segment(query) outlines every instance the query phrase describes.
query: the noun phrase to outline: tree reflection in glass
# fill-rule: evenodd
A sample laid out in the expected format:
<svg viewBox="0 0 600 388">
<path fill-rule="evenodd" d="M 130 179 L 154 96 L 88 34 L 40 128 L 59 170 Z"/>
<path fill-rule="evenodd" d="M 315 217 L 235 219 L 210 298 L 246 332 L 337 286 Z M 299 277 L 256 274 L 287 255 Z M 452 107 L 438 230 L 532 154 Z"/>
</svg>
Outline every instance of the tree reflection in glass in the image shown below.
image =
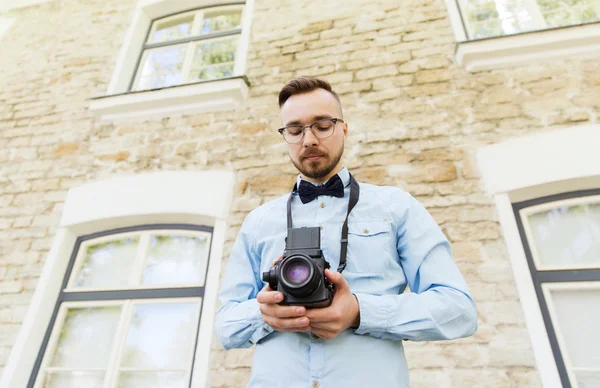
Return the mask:
<svg viewBox="0 0 600 388">
<path fill-rule="evenodd" d="M 65 318 L 56 347 L 50 359 L 49 366 L 54 367 L 77 368 L 107 368 L 120 314 L 121 306 L 111 306 L 109 307 L 99 307 L 69 308 L 66 313 Z"/>
<path fill-rule="evenodd" d="M 128 285 L 128 280 L 138 249 L 139 237 L 131 237 L 92 245 L 88 246 L 85 255 L 84 261 L 76 277 L 74 287 L 96 288 L 107 288 L 124 287 Z"/>
<path fill-rule="evenodd" d="M 233 71 L 236 51 L 237 49 L 238 37 L 218 40 L 205 43 L 197 44 L 191 70 L 190 81 L 197 80 L 203 80 L 227 77 L 233 75 Z"/>
<path fill-rule="evenodd" d="M 150 245 L 147 256 L 142 275 L 142 284 L 147 285 L 168 284 L 172 285 L 181 284 L 203 284 L 206 267 L 206 255 L 208 247 L 208 237 L 201 235 L 197 236 L 155 235 L 150 238 Z"/>
<path fill-rule="evenodd" d="M 121 367 L 152 369 L 182 369 L 189 368 L 191 364 L 191 352 L 195 345 L 195 338 L 197 326 L 197 317 L 198 303 L 158 303 L 154 304 L 135 304 L 133 315 L 129 326 L 121 363 Z"/>
<path fill-rule="evenodd" d="M 533 243 L 539 255 L 538 259 L 545 265 L 562 267 L 595 265 L 600 267 L 600 204 L 594 203 L 559 207 L 533 214 L 528 217 L 533 235 Z"/>
</svg>

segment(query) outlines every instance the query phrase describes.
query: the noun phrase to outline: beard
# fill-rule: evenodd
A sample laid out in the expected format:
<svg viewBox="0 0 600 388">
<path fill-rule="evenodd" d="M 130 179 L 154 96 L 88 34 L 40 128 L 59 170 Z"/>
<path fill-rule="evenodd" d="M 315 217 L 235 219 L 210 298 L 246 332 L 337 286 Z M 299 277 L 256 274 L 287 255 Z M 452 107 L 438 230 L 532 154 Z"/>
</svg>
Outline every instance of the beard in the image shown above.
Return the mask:
<svg viewBox="0 0 600 388">
<path fill-rule="evenodd" d="M 315 148 L 307 149 L 304 153 L 304 155 L 316 154 L 323 155 L 319 160 L 313 161 L 306 159 L 302 156 L 298 162 L 290 158 L 292 162 L 302 175 L 309 178 L 319 180 L 325 177 L 333 171 L 333 170 L 338 164 L 341 159 L 344 150 L 342 145 L 339 150 L 339 151 L 332 155 L 327 154 Z"/>
</svg>

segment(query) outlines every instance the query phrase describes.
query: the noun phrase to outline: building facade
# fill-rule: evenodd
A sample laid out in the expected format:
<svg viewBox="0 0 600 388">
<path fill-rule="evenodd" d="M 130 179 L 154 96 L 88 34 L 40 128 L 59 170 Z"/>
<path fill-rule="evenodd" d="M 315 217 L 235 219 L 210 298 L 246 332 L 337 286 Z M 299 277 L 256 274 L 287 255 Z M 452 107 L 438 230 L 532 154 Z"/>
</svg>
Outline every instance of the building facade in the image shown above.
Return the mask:
<svg viewBox="0 0 600 388">
<path fill-rule="evenodd" d="M 451 242 L 455 258 L 477 304 L 479 329 L 473 337 L 448 342 L 405 343 L 413 387 L 592 387 L 600 385 L 600 356 L 596 326 L 600 302 L 600 93 L 600 3 L 596 1 L 499 1 L 437 0 L 320 2 L 316 1 L 100 0 L 0 1 L 0 367 L 1 387 L 132 386 L 244 387 L 250 377 L 252 349 L 223 351 L 212 334 L 219 282 L 240 225 L 250 210 L 291 190 L 296 174 L 279 133 L 277 94 L 287 80 L 304 75 L 326 78 L 340 96 L 350 131 L 343 161 L 359 182 L 397 186 L 411 193 L 429 210 Z"/>
</svg>

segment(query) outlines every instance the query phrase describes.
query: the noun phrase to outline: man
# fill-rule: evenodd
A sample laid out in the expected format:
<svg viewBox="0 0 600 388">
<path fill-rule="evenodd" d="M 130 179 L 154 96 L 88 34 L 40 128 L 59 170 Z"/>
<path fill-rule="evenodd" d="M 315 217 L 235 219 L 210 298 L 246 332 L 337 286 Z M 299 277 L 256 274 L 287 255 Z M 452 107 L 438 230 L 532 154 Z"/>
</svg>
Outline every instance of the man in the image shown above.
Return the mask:
<svg viewBox="0 0 600 388">
<path fill-rule="evenodd" d="M 350 213 L 346 268 L 342 273 L 326 270 L 326 276 L 337 288 L 330 307 L 308 309 L 304 307 L 280 305 L 283 295 L 262 282 L 262 272 L 268 271 L 284 250 L 287 230 L 286 207 L 290 193 L 261 206 L 247 215 L 232 250 L 220 296 L 222 306 L 217 314 L 216 331 L 219 340 L 226 349 L 256 345 L 250 387 L 281 388 L 320 387 L 409 387 L 408 371 L 401 340 L 423 341 L 452 339 L 472 335 L 477 327 L 475 306 L 464 281 L 453 261 L 448 241 L 427 211 L 409 194 L 399 189 L 360 183 L 360 199 Z M 341 180 L 344 197 L 321 195 L 315 198 L 292 193 L 291 206 L 294 227 L 321 227 L 321 248 L 332 269 L 338 268 L 342 225 L 346 217 L 350 191 L 350 174 L 341 161 L 349 126 L 343 119 L 341 103 L 326 81 L 312 78 L 299 78 L 289 82 L 281 91 L 279 97 L 280 115 L 284 127 L 280 130 L 287 144 L 291 161 L 300 173 L 297 183 L 300 188 L 312 185 L 319 187 Z M 411 292 L 403 293 L 408 285 Z"/>
</svg>

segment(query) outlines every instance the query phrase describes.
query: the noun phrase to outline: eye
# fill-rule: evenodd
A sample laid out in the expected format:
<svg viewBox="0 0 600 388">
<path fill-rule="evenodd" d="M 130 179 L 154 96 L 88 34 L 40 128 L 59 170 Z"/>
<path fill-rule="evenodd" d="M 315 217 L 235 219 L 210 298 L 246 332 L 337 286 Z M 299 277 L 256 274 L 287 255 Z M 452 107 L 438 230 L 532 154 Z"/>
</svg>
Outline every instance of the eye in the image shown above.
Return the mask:
<svg viewBox="0 0 600 388">
<path fill-rule="evenodd" d="M 324 131 L 330 129 L 332 125 L 332 122 L 328 120 L 324 120 L 316 123 L 316 128 L 321 131 Z"/>
<path fill-rule="evenodd" d="M 289 127 L 287 128 L 286 129 L 287 133 L 292 136 L 297 136 L 301 134 L 302 132 L 302 128 L 300 127 Z"/>
</svg>

